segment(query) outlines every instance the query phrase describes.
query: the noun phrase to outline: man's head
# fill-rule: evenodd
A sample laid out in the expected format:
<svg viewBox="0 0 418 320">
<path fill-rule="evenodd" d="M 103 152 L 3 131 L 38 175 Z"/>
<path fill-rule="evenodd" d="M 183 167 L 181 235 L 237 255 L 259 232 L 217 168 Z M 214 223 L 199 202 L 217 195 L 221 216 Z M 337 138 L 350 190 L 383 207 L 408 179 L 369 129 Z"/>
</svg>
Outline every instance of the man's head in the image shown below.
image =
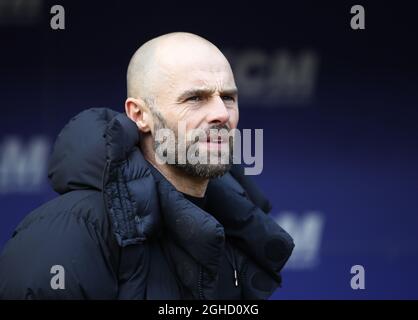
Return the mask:
<svg viewBox="0 0 418 320">
<path fill-rule="evenodd" d="M 186 123 L 186 149 L 190 148 L 194 142 L 191 138 L 193 129 L 201 129 L 208 134 L 210 129 L 236 129 L 239 117 L 237 97 L 237 90 L 231 68 L 227 60 L 217 47 L 205 39 L 193 34 L 180 32 L 167 34 L 153 39 L 141 46 L 132 57 L 128 67 L 127 80 L 128 97 L 125 104 L 126 113 L 137 125 L 142 134 L 141 148 L 157 150 L 159 143 L 154 139 L 158 129 L 167 128 L 172 130 L 176 135 L 176 141 L 177 147 L 179 142 L 177 132 L 179 122 Z M 187 160 L 185 164 L 176 163 L 175 166 L 194 176 L 209 178 L 221 175 L 227 171 L 230 165 L 218 163 L 199 164 L 191 164 Z M 222 143 L 206 141 L 199 141 L 199 150 L 209 153 L 219 155 Z"/>
</svg>

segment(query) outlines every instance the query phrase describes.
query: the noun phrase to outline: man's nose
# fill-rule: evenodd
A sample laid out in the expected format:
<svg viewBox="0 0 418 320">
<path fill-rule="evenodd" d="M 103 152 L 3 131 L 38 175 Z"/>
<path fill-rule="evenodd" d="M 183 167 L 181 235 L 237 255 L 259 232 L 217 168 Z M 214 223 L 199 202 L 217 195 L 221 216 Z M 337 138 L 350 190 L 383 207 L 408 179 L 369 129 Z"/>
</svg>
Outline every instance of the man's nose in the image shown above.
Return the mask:
<svg viewBox="0 0 418 320">
<path fill-rule="evenodd" d="M 230 117 L 229 111 L 226 107 L 224 102 L 220 96 L 214 96 L 213 101 L 209 107 L 209 111 L 208 118 L 207 120 L 209 124 L 224 124 L 228 122 Z"/>
</svg>

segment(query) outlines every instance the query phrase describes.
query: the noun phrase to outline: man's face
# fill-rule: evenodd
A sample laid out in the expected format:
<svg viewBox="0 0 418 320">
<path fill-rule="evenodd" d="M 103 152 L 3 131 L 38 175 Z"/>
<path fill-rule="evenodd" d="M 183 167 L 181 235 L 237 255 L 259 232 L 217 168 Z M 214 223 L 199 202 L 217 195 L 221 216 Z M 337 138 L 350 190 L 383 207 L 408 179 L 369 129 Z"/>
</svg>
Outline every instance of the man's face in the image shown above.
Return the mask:
<svg viewBox="0 0 418 320">
<path fill-rule="evenodd" d="M 233 75 L 228 62 L 219 52 L 207 51 L 195 54 L 191 53 L 188 57 L 181 57 L 174 63 L 164 63 L 161 68 L 162 74 L 155 97 L 155 109 L 159 111 L 154 114 L 154 138 L 156 129 L 165 128 L 173 130 L 176 135 L 176 142 L 178 147 L 178 123 L 183 122 L 186 128 L 187 150 L 194 142 L 192 136 L 193 130 L 200 129 L 209 134 L 209 129 L 222 129 L 231 130 L 236 128 L 239 116 L 237 91 Z M 217 163 L 201 164 L 191 164 L 187 162 L 184 164 L 175 164 L 192 175 L 209 178 L 222 175 L 229 169 L 230 165 Z M 199 141 L 199 151 L 209 155 L 214 154 L 220 156 L 220 151 L 228 141 L 215 141 L 217 137 L 211 141 Z M 232 144 L 229 150 L 232 154 Z"/>
</svg>

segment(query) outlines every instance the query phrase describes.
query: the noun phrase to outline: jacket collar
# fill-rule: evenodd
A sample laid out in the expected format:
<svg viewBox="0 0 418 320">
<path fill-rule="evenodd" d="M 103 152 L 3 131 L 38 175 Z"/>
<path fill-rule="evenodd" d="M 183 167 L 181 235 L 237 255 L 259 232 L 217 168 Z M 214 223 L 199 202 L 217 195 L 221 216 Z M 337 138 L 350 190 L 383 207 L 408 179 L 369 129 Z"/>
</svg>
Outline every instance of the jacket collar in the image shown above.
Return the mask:
<svg viewBox="0 0 418 320">
<path fill-rule="evenodd" d="M 123 114 L 119 114 L 110 121 L 105 132 L 106 144 L 106 155 L 107 163 L 103 180 L 103 191 L 116 238 L 121 247 L 144 242 L 153 237 L 157 236 L 162 228 L 172 236 L 174 241 L 194 258 L 198 262 L 214 272 L 217 268 L 225 239 L 225 234 L 244 244 L 255 242 L 251 230 L 259 230 L 256 225 L 260 222 L 253 218 L 253 212 L 255 205 L 250 201 L 247 193 L 234 176 L 229 173 L 220 178 L 212 179 L 208 185 L 207 194 L 208 211 L 203 210 L 188 200 L 156 169 L 145 160 L 139 148 L 139 136 L 136 124 Z M 257 245 L 253 246 L 243 246 L 243 250 L 252 257 L 262 257 L 260 253 L 256 252 Z M 258 261 L 263 264 L 262 258 Z"/>
<path fill-rule="evenodd" d="M 182 193 L 176 190 L 174 186 L 155 168 L 151 164 L 149 167 L 156 182 L 162 218 L 165 230 L 173 240 L 197 261 L 208 269 L 212 274 L 217 272 L 225 239 L 224 229 L 220 222 L 210 214 L 199 207 L 184 197 Z"/>
</svg>

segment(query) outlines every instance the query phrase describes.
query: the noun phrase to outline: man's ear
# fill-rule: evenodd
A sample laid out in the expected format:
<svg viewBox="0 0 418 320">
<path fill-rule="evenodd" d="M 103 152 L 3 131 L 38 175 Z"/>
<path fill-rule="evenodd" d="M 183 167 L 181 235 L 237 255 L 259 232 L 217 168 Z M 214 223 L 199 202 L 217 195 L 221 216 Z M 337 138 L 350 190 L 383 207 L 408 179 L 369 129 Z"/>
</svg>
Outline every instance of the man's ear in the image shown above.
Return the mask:
<svg viewBox="0 0 418 320">
<path fill-rule="evenodd" d="M 148 107 L 142 99 L 137 99 L 130 97 L 125 101 L 125 111 L 127 115 L 131 120 L 135 122 L 138 127 L 140 131 L 146 133 L 151 131 L 152 123 L 152 118 L 151 113 Z"/>
</svg>

